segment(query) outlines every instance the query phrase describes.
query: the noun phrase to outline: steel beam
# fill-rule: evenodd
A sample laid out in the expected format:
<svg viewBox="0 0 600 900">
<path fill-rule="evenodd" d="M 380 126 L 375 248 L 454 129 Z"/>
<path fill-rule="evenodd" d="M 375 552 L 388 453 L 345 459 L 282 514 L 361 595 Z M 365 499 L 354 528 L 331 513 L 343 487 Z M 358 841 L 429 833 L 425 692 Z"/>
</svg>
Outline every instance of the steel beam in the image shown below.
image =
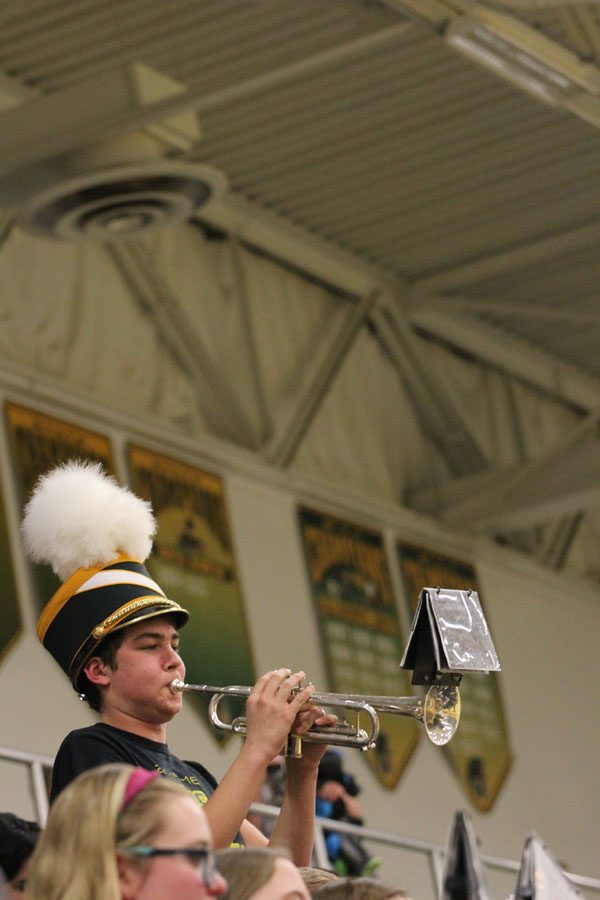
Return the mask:
<svg viewBox="0 0 600 900">
<path fill-rule="evenodd" d="M 15 216 L 13 212 L 8 213 L 0 213 L 0 252 L 2 251 L 12 232 L 15 222 Z"/>
<path fill-rule="evenodd" d="M 542 564 L 556 571 L 562 569 L 567 559 L 571 547 L 585 518 L 585 513 L 578 513 L 562 518 L 557 522 L 548 527 L 548 532 L 545 539 L 535 555 L 539 558 Z"/>
<path fill-rule="evenodd" d="M 490 533 L 517 531 L 564 517 L 574 516 L 600 507 L 600 451 L 599 418 L 594 416 L 573 433 L 570 440 L 551 450 L 543 456 L 498 472 L 458 479 L 436 488 L 413 493 L 409 501 L 416 508 L 434 515 L 449 527 Z"/>
<path fill-rule="evenodd" d="M 408 320 L 397 310 L 397 303 L 386 302 L 385 307 L 373 309 L 370 318 L 381 344 L 407 388 L 407 393 L 413 404 L 417 415 L 446 459 L 453 473 L 457 475 L 464 475 L 488 466 L 483 451 L 468 426 L 467 420 L 441 382 L 429 373 L 424 355 L 425 351 L 414 334 Z"/>
<path fill-rule="evenodd" d="M 253 391 L 253 395 L 255 403 L 255 419 L 257 423 L 255 428 L 260 444 L 264 445 L 271 436 L 272 428 L 262 379 L 250 306 L 248 288 L 241 247 L 236 236 L 228 234 L 228 244 L 230 251 L 243 333 L 241 344 L 242 354 L 245 358 L 245 365 Z"/>
<path fill-rule="evenodd" d="M 280 467 L 287 467 L 293 459 L 303 438 L 308 430 L 324 398 L 327 394 L 367 317 L 377 302 L 379 292 L 373 291 L 354 304 L 341 327 L 333 339 L 323 360 L 319 363 L 315 353 L 312 368 L 306 370 L 302 381 L 298 388 L 295 414 L 283 429 L 277 430 L 265 454 L 268 461 Z"/>
<path fill-rule="evenodd" d="M 480 280 L 503 274 L 525 266 L 541 263 L 581 248 L 600 243 L 600 224 L 595 220 L 577 227 L 547 236 L 529 243 L 522 243 L 474 261 L 416 278 L 410 285 L 415 292 L 427 294 L 449 290 L 459 290 Z"/>
<path fill-rule="evenodd" d="M 433 337 L 462 350 L 472 357 L 509 373 L 529 384 L 566 403 L 591 412 L 600 411 L 600 381 L 555 358 L 526 342 L 504 332 L 499 338 L 499 331 L 471 316 L 454 312 L 448 314 L 426 306 L 411 309 L 410 316 L 412 324 Z"/>
<path fill-rule="evenodd" d="M 257 447 L 257 436 L 244 408 L 232 391 L 229 380 L 210 362 L 210 356 L 202 344 L 197 330 L 184 314 L 175 296 L 158 271 L 146 248 L 141 243 L 130 240 L 126 242 L 105 244 L 104 248 L 133 294 L 144 310 L 152 312 L 151 321 L 161 341 L 165 343 L 175 360 L 188 377 L 195 388 L 200 408 L 206 407 L 207 403 L 214 402 L 224 415 L 231 431 L 243 445 Z"/>
<path fill-rule="evenodd" d="M 529 319 L 545 322 L 565 322 L 584 325 L 600 325 L 600 309 L 574 310 L 567 299 L 562 307 L 544 306 L 539 304 L 517 303 L 500 299 L 487 299 L 482 296 L 462 297 L 452 293 L 452 297 L 438 296 L 426 301 L 419 309 L 433 310 L 453 317 L 455 313 L 470 313 L 490 315 L 511 320 L 520 318 Z"/>
</svg>

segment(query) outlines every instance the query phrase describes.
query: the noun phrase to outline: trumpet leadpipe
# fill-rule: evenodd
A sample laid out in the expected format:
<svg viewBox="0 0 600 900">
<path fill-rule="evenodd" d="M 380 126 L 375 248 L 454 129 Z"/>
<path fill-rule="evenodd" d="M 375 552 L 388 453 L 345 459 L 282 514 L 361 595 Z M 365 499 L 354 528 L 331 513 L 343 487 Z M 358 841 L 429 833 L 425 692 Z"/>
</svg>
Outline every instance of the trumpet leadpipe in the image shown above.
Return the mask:
<svg viewBox="0 0 600 900">
<path fill-rule="evenodd" d="M 179 679 L 174 679 L 169 686 L 173 693 L 182 693 L 187 691 L 243 697 L 249 696 L 253 687 L 232 685 L 228 686 L 217 686 L 205 684 L 202 685 L 186 683 Z"/>
</svg>

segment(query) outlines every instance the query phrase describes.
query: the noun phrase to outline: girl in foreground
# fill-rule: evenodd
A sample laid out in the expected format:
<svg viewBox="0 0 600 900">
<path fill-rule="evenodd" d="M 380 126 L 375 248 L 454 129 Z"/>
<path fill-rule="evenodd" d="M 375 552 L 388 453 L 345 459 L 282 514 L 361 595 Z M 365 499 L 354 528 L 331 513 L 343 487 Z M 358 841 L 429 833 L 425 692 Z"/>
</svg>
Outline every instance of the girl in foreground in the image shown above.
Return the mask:
<svg viewBox="0 0 600 900">
<path fill-rule="evenodd" d="M 123 764 L 110 764 L 90 770 L 77 777 L 61 794 L 51 808 L 47 823 L 32 858 L 26 896 L 30 900 L 162 900 L 174 896 L 181 900 L 203 900 L 223 894 L 227 884 L 216 868 L 210 829 L 202 808 L 189 792 L 177 783 L 150 771 Z"/>
</svg>

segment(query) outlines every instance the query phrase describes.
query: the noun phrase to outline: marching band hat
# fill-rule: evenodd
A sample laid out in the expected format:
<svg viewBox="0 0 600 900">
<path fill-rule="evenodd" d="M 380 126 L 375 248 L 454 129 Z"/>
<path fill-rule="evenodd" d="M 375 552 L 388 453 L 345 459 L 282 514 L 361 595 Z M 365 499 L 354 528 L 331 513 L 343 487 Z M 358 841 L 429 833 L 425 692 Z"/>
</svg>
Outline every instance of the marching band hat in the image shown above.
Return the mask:
<svg viewBox="0 0 600 900">
<path fill-rule="evenodd" d="M 73 461 L 59 466 L 40 478 L 26 507 L 22 527 L 25 546 L 32 561 L 49 563 L 63 583 L 43 609 L 37 625 L 38 637 L 69 677 L 76 692 L 85 691 L 84 667 L 103 641 L 112 633 L 142 620 L 161 615 L 173 615 L 179 628 L 187 622 L 190 614 L 176 602 L 167 597 L 145 568 L 144 562 L 150 553 L 156 526 L 150 504 L 123 488 L 96 463 Z"/>
</svg>

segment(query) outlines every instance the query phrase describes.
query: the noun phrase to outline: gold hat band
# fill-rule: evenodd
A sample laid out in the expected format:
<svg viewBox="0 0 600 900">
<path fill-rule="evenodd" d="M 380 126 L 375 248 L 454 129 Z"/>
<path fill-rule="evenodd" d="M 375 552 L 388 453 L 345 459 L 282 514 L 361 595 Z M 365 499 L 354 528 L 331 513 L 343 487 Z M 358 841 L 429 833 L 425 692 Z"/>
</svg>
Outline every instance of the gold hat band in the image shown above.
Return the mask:
<svg viewBox="0 0 600 900">
<path fill-rule="evenodd" d="M 124 605 L 96 626 L 92 630 L 75 652 L 68 667 L 68 674 L 72 681 L 78 678 L 82 668 L 97 645 L 112 632 L 119 629 L 120 624 L 128 625 L 137 622 L 137 618 L 131 623 L 126 621 L 131 614 L 149 607 L 159 608 L 160 612 L 152 612 L 152 616 L 163 614 L 167 615 L 171 612 L 180 612 L 188 616 L 187 612 L 176 602 L 163 597 L 153 595 L 131 601 Z M 142 616 L 140 620 L 146 617 Z"/>
</svg>

